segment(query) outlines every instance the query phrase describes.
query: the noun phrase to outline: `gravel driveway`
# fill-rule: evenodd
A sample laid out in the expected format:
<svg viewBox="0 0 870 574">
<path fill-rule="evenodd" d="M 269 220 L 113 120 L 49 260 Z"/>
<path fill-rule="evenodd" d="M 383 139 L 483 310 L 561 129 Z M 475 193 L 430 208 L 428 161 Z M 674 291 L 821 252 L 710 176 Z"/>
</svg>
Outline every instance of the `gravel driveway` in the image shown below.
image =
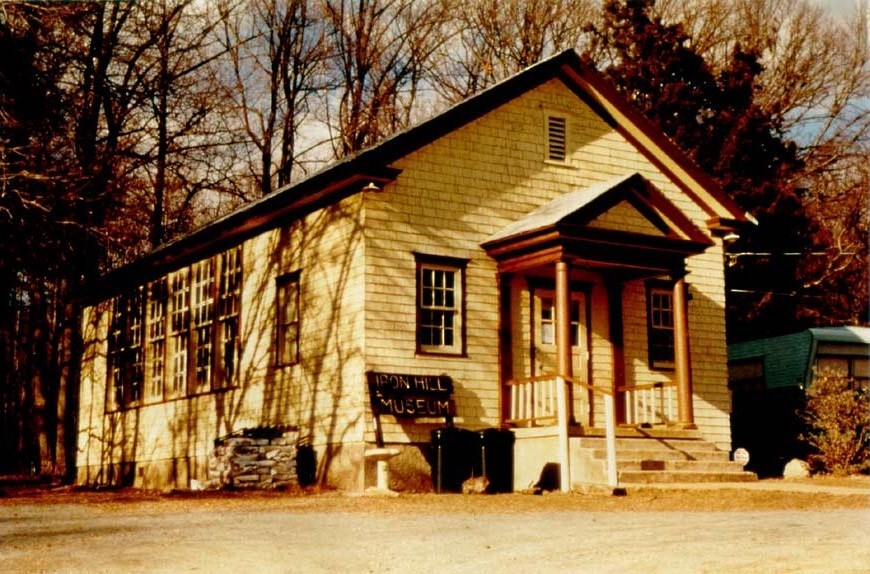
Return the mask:
<svg viewBox="0 0 870 574">
<path fill-rule="evenodd" d="M 515 508 L 510 497 L 493 506 L 491 497 L 433 496 L 423 503 L 406 504 L 395 498 L 378 501 L 375 506 L 352 499 L 279 506 L 266 500 L 253 504 L 217 500 L 206 504 L 183 503 L 161 504 L 17 504 L 0 507 L 0 572 L 431 572 L 436 573 L 547 572 L 867 572 L 870 568 L 870 513 L 865 509 L 719 511 L 624 511 L 559 509 L 558 498 L 538 505 L 527 496 Z"/>
</svg>

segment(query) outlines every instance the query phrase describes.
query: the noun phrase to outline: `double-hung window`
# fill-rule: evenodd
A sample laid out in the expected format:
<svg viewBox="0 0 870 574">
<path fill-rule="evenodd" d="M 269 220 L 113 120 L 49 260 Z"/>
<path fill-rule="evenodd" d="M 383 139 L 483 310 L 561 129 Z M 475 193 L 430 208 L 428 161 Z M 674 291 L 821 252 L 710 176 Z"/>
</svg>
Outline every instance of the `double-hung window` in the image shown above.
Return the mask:
<svg viewBox="0 0 870 574">
<path fill-rule="evenodd" d="M 149 284 L 148 294 L 147 345 L 147 386 L 146 391 L 148 399 L 158 399 L 163 397 L 164 389 L 165 355 L 166 345 L 167 279 L 163 277 Z"/>
<path fill-rule="evenodd" d="M 417 350 L 421 353 L 464 354 L 465 335 L 464 330 L 464 276 L 467 260 L 452 258 L 428 256 L 417 254 Z"/>
<path fill-rule="evenodd" d="M 649 282 L 647 286 L 647 318 L 649 357 L 650 366 L 654 368 L 672 368 L 674 364 L 674 310 L 673 285 L 662 282 Z"/>
<path fill-rule="evenodd" d="M 235 385 L 238 376 L 239 342 L 239 319 L 242 271 L 241 248 L 235 248 L 222 253 L 220 257 L 220 277 L 218 289 L 218 310 L 217 314 L 220 367 L 215 383 L 215 387 L 225 387 Z"/>
<path fill-rule="evenodd" d="M 188 364 L 190 335 L 190 294 L 189 271 L 186 267 L 170 275 L 170 321 L 169 325 L 170 357 L 170 365 L 171 373 L 168 394 L 174 396 L 182 395 L 187 392 Z"/>
<path fill-rule="evenodd" d="M 119 294 L 113 301 L 108 348 L 108 372 L 110 391 L 107 401 L 107 409 L 133 407 L 144 399 L 151 402 L 210 392 L 236 385 L 239 377 L 241 291 L 243 266 L 241 247 L 234 247 Z"/>
<path fill-rule="evenodd" d="M 300 274 L 298 271 L 279 277 L 277 281 L 276 313 L 277 323 L 276 344 L 277 364 L 282 365 L 289 365 L 296 364 L 299 360 L 300 308 Z"/>
<path fill-rule="evenodd" d="M 111 404 L 115 408 L 124 408 L 137 403 L 141 400 L 144 372 L 144 351 L 143 347 L 144 329 L 143 304 L 144 288 L 137 287 L 115 298 L 113 306 L 109 340 L 108 357 L 110 382 L 113 394 Z"/>
<path fill-rule="evenodd" d="M 197 393 L 211 390 L 214 353 L 213 330 L 215 299 L 215 259 L 209 258 L 194 264 L 192 268 L 192 303 L 191 307 L 194 335 L 194 375 L 192 392 Z"/>
</svg>

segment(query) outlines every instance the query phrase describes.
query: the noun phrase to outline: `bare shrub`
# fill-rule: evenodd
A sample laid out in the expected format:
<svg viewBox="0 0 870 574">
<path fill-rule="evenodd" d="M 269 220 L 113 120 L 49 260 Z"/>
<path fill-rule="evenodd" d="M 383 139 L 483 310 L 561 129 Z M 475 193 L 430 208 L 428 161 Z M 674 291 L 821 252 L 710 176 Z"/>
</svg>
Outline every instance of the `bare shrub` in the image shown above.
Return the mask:
<svg viewBox="0 0 870 574">
<path fill-rule="evenodd" d="M 870 468 L 870 453 L 867 445 L 870 440 L 870 387 L 856 385 L 852 378 L 823 374 L 816 377 L 806 394 L 806 406 L 803 415 L 808 430 L 801 436 L 811 450 L 809 461 L 814 472 L 826 472 L 840 475 L 867 472 Z"/>
</svg>

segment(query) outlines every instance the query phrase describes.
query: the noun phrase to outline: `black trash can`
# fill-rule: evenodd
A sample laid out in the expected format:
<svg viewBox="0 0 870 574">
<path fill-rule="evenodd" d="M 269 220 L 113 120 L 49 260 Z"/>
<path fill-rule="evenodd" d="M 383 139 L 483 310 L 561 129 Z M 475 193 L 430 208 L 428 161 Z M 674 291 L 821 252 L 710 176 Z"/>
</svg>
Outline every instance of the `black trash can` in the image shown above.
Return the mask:
<svg viewBox="0 0 870 574">
<path fill-rule="evenodd" d="M 480 438 L 477 433 L 469 430 L 453 427 L 444 427 L 431 431 L 431 464 L 433 484 L 437 493 L 451 492 L 458 493 L 462 491 L 462 483 L 469 478 L 481 474 Z"/>
<path fill-rule="evenodd" d="M 300 486 L 310 486 L 316 484 L 317 465 L 316 452 L 312 446 L 308 445 L 299 445 L 296 450 L 296 469 L 298 482 Z"/>
<path fill-rule="evenodd" d="M 491 428 L 479 432 L 481 448 L 480 456 L 482 464 L 482 472 L 486 477 L 489 483 L 487 493 L 513 493 L 514 471 L 514 450 L 515 436 L 512 430 Z"/>
</svg>

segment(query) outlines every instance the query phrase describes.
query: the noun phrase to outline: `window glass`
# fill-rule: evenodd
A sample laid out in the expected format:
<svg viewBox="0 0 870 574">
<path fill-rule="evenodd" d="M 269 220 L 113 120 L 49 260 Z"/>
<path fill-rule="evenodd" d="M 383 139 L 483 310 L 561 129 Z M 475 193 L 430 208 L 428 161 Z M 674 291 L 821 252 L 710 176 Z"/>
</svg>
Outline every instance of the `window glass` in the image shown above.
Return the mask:
<svg viewBox="0 0 870 574">
<path fill-rule="evenodd" d="M 843 357 L 818 357 L 816 361 L 816 376 L 849 377 L 849 362 L 847 358 Z"/>
<path fill-rule="evenodd" d="M 189 304 L 190 288 L 187 269 L 183 269 L 171 275 L 170 280 L 170 348 L 171 386 L 169 390 L 171 394 L 176 395 L 185 392 L 187 383 L 188 363 L 188 353 L 190 337 L 190 309 Z"/>
<path fill-rule="evenodd" d="M 674 323 L 673 292 L 671 288 L 650 287 L 648 291 L 648 305 L 647 322 L 650 365 L 654 367 L 672 366 L 674 359 Z"/>
<path fill-rule="evenodd" d="M 539 340 L 542 345 L 556 345 L 555 329 L 556 327 L 555 310 L 555 305 L 552 297 L 542 297 L 539 299 L 540 311 L 540 327 Z M 572 346 L 578 346 L 580 326 L 580 302 L 572 297 L 570 313 L 571 327 L 570 334 Z"/>
<path fill-rule="evenodd" d="M 214 259 L 207 259 L 194 265 L 192 269 L 192 313 L 193 317 L 195 365 L 194 392 L 202 392 L 210 390 L 213 368 L 213 344 L 212 335 L 213 331 L 215 288 Z"/>
<path fill-rule="evenodd" d="M 148 300 L 147 355 L 147 371 L 148 375 L 147 392 L 149 398 L 162 397 L 164 384 L 165 358 L 166 310 L 166 278 L 151 282 L 148 291 L 149 295 Z"/>
<path fill-rule="evenodd" d="M 278 363 L 283 365 L 296 364 L 299 359 L 299 313 L 300 285 L 298 272 L 278 278 L 276 303 L 277 331 L 277 350 L 276 354 Z"/>
<path fill-rule="evenodd" d="M 238 375 L 239 333 L 239 307 L 240 303 L 242 270 L 241 259 L 241 248 L 235 248 L 221 254 L 221 273 L 218 294 L 218 330 L 220 358 L 220 372 L 217 378 L 217 386 L 230 386 L 236 383 Z"/>
<path fill-rule="evenodd" d="M 418 255 L 418 310 L 417 343 L 419 351 L 424 352 L 459 354 L 463 352 L 463 336 L 462 275 L 465 262 L 446 258 L 428 258 Z M 455 261 L 456 265 L 450 264 Z"/>
</svg>

